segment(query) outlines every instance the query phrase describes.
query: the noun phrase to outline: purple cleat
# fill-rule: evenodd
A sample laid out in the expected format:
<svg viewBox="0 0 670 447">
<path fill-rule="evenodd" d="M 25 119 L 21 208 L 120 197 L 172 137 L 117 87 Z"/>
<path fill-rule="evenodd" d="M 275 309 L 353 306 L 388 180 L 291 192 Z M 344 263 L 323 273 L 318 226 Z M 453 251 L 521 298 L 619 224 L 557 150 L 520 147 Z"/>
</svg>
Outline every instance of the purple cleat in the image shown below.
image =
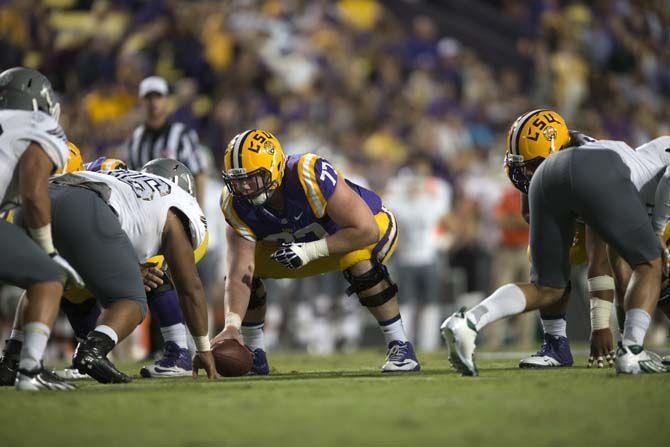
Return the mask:
<svg viewBox="0 0 670 447">
<path fill-rule="evenodd" d="M 142 367 L 140 371 L 141 377 L 146 378 L 179 377 L 192 375 L 192 358 L 189 350 L 180 348 L 176 343 L 169 341 L 165 343 L 163 357 L 152 365 Z"/>
<path fill-rule="evenodd" d="M 411 342 L 391 341 L 388 346 L 386 362 L 382 367 L 382 373 L 393 372 L 414 372 L 420 370 L 420 365 L 417 359 Z"/>
<path fill-rule="evenodd" d="M 555 336 L 546 333 L 544 336 L 544 342 L 540 350 L 535 354 L 529 357 L 522 359 L 519 363 L 519 368 L 542 368 L 569 367 L 573 365 L 573 358 L 570 349 L 569 343 L 567 337 Z"/>
<path fill-rule="evenodd" d="M 256 348 L 258 349 L 251 350 L 253 358 L 253 365 L 251 370 L 247 375 L 269 375 L 269 366 L 266 355 L 265 351 L 260 348 Z"/>
</svg>

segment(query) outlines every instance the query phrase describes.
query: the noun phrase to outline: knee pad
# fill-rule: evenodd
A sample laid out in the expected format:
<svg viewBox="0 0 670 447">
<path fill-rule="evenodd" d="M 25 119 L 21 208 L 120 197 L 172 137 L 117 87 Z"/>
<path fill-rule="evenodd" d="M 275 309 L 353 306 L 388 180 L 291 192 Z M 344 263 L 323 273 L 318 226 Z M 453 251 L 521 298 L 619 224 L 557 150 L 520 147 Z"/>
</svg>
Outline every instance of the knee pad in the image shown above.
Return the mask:
<svg viewBox="0 0 670 447">
<path fill-rule="evenodd" d="M 250 299 L 248 307 L 248 310 L 252 310 L 257 309 L 262 307 L 266 304 L 267 298 L 267 293 L 264 284 L 260 278 L 253 278 L 251 288 Z"/>
<path fill-rule="evenodd" d="M 347 294 L 351 295 L 355 293 L 358 295 L 359 301 L 364 307 L 376 307 L 385 303 L 394 297 L 398 290 L 397 285 L 391 280 L 387 267 L 378 262 L 373 261 L 373 266 L 369 271 L 359 276 L 354 276 L 348 269 L 343 272 L 344 277 L 351 286 L 347 290 Z M 382 283 L 386 283 L 387 287 L 375 294 L 364 296 L 360 294 Z"/>
</svg>

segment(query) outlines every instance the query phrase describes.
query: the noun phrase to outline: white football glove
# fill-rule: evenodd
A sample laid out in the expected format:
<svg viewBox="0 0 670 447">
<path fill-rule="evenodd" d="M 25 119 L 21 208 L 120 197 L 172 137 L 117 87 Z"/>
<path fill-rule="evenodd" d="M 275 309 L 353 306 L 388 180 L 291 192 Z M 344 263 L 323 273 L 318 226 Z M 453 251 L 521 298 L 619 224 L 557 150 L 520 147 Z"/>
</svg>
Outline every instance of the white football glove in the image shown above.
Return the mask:
<svg viewBox="0 0 670 447">
<path fill-rule="evenodd" d="M 71 287 L 83 288 L 85 284 L 82 278 L 76 271 L 69 263 L 66 259 L 61 256 L 56 252 L 53 252 L 48 256 L 64 270 L 67 275 L 66 288 Z"/>
<path fill-rule="evenodd" d="M 304 243 L 285 243 L 281 244 L 280 248 L 271 255 L 270 257 L 288 269 L 298 269 L 310 262 L 321 257 L 325 257 L 329 255 L 327 244 L 325 239 L 321 239 L 317 241 Z"/>
</svg>

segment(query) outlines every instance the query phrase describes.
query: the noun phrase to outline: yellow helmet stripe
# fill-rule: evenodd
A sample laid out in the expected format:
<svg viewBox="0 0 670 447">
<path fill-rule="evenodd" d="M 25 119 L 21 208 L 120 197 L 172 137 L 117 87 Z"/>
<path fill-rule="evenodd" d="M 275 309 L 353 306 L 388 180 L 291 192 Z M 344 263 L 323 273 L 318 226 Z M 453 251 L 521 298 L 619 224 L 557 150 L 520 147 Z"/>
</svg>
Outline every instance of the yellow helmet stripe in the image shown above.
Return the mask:
<svg viewBox="0 0 670 447">
<path fill-rule="evenodd" d="M 510 150 L 512 154 L 516 155 L 520 155 L 519 146 L 519 142 L 521 134 L 522 129 L 529 120 L 536 114 L 543 111 L 545 111 L 548 109 L 537 109 L 526 113 L 528 114 L 523 115 L 518 119 L 518 123 L 515 127 L 514 131 L 510 137 Z"/>
<path fill-rule="evenodd" d="M 231 159 L 233 168 L 238 169 L 243 167 L 242 156 L 244 143 L 246 139 L 254 130 L 247 130 L 239 136 L 232 150 Z"/>
<path fill-rule="evenodd" d="M 311 208 L 317 218 L 321 218 L 325 213 L 326 200 L 321 192 L 315 177 L 315 166 L 318 156 L 314 154 L 304 154 L 299 161 L 300 169 L 298 170 L 299 178 Z"/>
</svg>

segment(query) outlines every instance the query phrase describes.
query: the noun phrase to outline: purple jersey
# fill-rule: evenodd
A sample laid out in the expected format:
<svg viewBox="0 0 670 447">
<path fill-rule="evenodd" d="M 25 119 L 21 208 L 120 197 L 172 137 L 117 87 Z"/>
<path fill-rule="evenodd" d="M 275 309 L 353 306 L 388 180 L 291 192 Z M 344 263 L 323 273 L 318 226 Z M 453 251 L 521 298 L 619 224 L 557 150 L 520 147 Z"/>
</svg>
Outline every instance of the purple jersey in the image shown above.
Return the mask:
<svg viewBox="0 0 670 447">
<path fill-rule="evenodd" d="M 339 228 L 330 218 L 327 213 L 327 202 L 334 192 L 338 181 L 343 181 L 364 200 L 374 215 L 381 211 L 382 203 L 380 198 L 376 193 L 353 183 L 341 177 L 334 167 L 322 158 L 313 153 L 291 155 L 286 158 L 286 167 L 280 188 L 284 198 L 284 210 L 282 214 L 277 214 L 263 206 L 255 206 L 246 200 L 231 196 L 225 189 L 221 199 L 221 206 L 227 222 L 244 238 L 250 240 L 270 240 L 286 242 L 306 242 L 318 240 L 336 232 Z"/>
</svg>

